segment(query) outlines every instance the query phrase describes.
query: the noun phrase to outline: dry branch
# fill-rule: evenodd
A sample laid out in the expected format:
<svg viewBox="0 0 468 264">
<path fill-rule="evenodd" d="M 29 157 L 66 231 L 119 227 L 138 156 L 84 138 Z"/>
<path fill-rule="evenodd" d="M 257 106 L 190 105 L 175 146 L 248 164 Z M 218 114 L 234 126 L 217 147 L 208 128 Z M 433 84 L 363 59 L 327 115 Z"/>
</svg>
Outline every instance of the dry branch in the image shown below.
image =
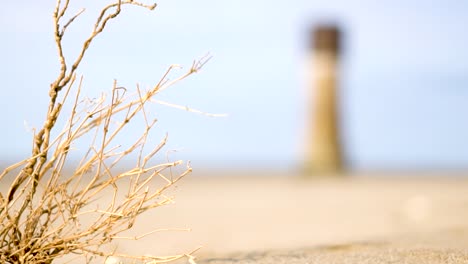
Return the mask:
<svg viewBox="0 0 468 264">
<path fill-rule="evenodd" d="M 7 167 L 0 175 L 0 181 L 11 186 L 5 196 L 0 193 L 0 262 L 5 263 L 48 263 L 67 254 L 76 254 L 88 261 L 94 256 L 108 256 L 114 253 L 102 250 L 102 245 L 120 239 L 130 239 L 122 233 L 132 228 L 137 218 L 145 212 L 173 202 L 164 192 L 192 171 L 189 163 L 184 171 L 173 176 L 171 168 L 181 165 L 181 161 L 154 164 L 153 159 L 164 146 L 167 140 L 167 135 L 149 151 L 145 151 L 146 142 L 157 120 L 151 119 L 145 108 L 146 104 L 152 102 L 157 94 L 200 70 L 210 58 L 206 56 L 194 62 L 188 70 L 169 82 L 168 77 L 178 66 L 170 66 L 158 83 L 147 91 L 142 91 L 138 85 L 133 93 L 122 87 L 115 80 L 109 99 L 104 95 L 94 101 L 81 96 L 83 77 L 76 83 L 77 70 L 92 42 L 106 27 L 111 20 L 119 16 L 124 5 L 133 5 L 151 10 L 155 8 L 157 4 L 146 4 L 131 0 L 118 0 L 102 8 L 88 38 L 84 40 L 77 57 L 69 64 L 61 42 L 68 29 L 86 9 L 82 9 L 67 19 L 70 0 L 57 0 L 53 15 L 55 44 L 57 48 L 60 67 L 57 77 L 50 85 L 48 109 L 44 123 L 34 136 L 31 157 Z M 118 136 L 138 116 L 144 120 L 145 126 L 141 135 L 129 146 L 123 149 L 116 141 Z M 68 157 L 77 142 L 88 138 L 88 150 L 72 172 L 66 172 Z M 192 253 L 166 257 L 144 256 L 120 256 L 150 263 L 163 263 L 185 257 L 193 264 Z M 135 168 L 117 172 L 116 167 L 122 160 L 132 155 L 138 156 Z M 57 121 L 68 115 L 67 123 L 61 131 L 55 132 Z M 68 104 L 72 106 L 69 113 L 62 114 L 63 106 Z M 98 198 L 108 195 L 110 201 L 98 203 Z M 155 230 L 132 238 L 137 239 L 162 230 Z M 21 167 L 21 171 L 13 177 L 5 177 Z"/>
</svg>

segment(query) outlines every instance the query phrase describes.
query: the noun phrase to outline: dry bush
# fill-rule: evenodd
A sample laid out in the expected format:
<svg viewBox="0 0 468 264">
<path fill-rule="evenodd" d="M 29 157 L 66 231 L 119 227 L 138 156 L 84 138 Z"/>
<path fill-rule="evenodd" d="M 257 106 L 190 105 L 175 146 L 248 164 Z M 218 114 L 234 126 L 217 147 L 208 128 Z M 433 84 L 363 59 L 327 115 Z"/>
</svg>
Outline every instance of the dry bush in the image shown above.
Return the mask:
<svg viewBox="0 0 468 264">
<path fill-rule="evenodd" d="M 177 66 L 171 66 L 153 88 L 143 92 L 138 86 L 132 94 L 115 82 L 110 96 L 91 100 L 81 96 L 82 78 L 77 78 L 76 71 L 91 43 L 105 28 L 109 21 L 119 16 L 121 9 L 126 5 L 132 5 L 151 10 L 155 8 L 155 4 L 150 5 L 130 0 L 120 0 L 104 7 L 97 18 L 91 34 L 84 42 L 79 53 L 72 64 L 67 63 L 62 46 L 62 40 L 68 28 L 82 13 L 84 9 L 74 15 L 68 16 L 69 0 L 62 1 L 58 0 L 53 14 L 54 22 L 55 42 L 61 67 L 57 77 L 50 87 L 47 114 L 44 124 L 34 135 L 31 157 L 8 167 L 0 175 L 1 184 L 9 186 L 8 192 L 0 196 L 0 263 L 49 263 L 61 257 L 72 254 L 83 257 L 87 263 L 99 256 L 104 257 L 117 254 L 104 250 L 102 246 L 118 239 L 126 239 L 121 233 L 132 228 L 136 218 L 146 211 L 171 202 L 164 192 L 192 170 L 189 165 L 181 172 L 173 176 L 172 168 L 179 165 L 182 161 L 154 164 L 153 158 L 165 144 L 167 137 L 150 150 L 144 151 L 149 133 L 157 121 L 149 118 L 145 107 L 158 93 L 199 70 L 208 61 L 208 57 L 195 61 L 189 70 L 170 80 L 168 77 Z M 144 120 L 145 127 L 141 136 L 136 138 L 131 146 L 122 148 L 115 142 L 117 137 L 138 116 Z M 70 154 L 79 140 L 91 135 L 87 152 L 72 172 L 65 171 Z M 193 263 L 193 258 L 189 253 L 175 256 L 162 257 L 150 256 L 122 256 L 146 263 L 160 263 L 186 257 Z M 115 170 L 125 157 L 134 154 L 138 157 L 134 168 L 123 171 Z M 61 117 L 69 118 L 63 130 L 52 133 L 55 126 L 60 123 Z M 105 197 L 112 197 L 104 204 L 97 199 Z M 165 184 L 154 186 L 157 180 L 164 180 Z M 145 236 L 161 230 L 154 230 L 133 239 Z M 71 112 L 66 112 L 64 105 L 70 105 Z"/>
</svg>

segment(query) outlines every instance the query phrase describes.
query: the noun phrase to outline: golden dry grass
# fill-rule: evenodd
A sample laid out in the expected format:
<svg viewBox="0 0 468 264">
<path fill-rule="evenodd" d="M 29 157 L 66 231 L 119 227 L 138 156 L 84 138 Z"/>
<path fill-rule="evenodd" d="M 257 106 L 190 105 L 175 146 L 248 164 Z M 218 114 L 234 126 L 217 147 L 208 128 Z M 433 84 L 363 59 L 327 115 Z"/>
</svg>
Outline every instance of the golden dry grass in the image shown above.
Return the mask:
<svg viewBox="0 0 468 264">
<path fill-rule="evenodd" d="M 118 254 L 102 247 L 116 240 L 125 239 L 139 239 L 166 229 L 148 230 L 137 236 L 127 237 L 120 234 L 131 229 L 140 215 L 155 208 L 171 203 L 173 199 L 164 192 L 192 171 L 189 163 L 184 170 L 172 170 L 184 162 L 180 161 L 161 163 L 154 162 L 154 158 L 166 144 L 167 135 L 155 146 L 147 146 L 146 142 L 157 121 L 145 111 L 145 106 L 153 100 L 157 94 L 201 69 L 210 57 L 199 59 L 186 71 L 174 77 L 172 72 L 180 67 L 176 65 L 169 67 L 158 83 L 148 90 L 143 90 L 137 85 L 133 92 L 114 81 L 110 95 L 95 99 L 89 99 L 82 95 L 83 77 L 77 79 L 77 70 L 92 42 L 105 29 L 109 22 L 119 16 L 122 8 L 127 5 L 132 5 L 153 11 L 157 4 L 146 4 L 131 0 L 119 0 L 103 7 L 99 14 L 88 38 L 83 41 L 81 49 L 76 57 L 72 58 L 64 52 L 63 40 L 68 28 L 85 10 L 69 15 L 70 0 L 58 0 L 53 14 L 55 43 L 61 68 L 49 89 L 49 104 L 43 126 L 34 135 L 31 157 L 7 167 L 0 175 L 1 185 L 10 187 L 0 196 L 0 262 L 5 263 L 49 263 L 61 257 L 72 254 L 82 258 L 82 262 L 90 262 L 97 256 L 105 257 L 115 255 L 149 263 L 167 262 L 184 257 L 193 261 L 190 253 L 164 257 L 150 255 L 140 256 Z M 118 137 L 137 117 L 144 121 L 143 132 L 128 146 L 119 146 Z M 78 164 L 68 161 L 77 145 L 88 149 Z M 116 167 L 127 157 L 136 157 L 135 167 L 120 172 Z M 57 130 L 57 124 L 65 124 L 62 130 Z M 74 168 L 72 173 L 65 172 L 64 168 Z M 101 202 L 102 197 L 111 197 Z"/>
</svg>

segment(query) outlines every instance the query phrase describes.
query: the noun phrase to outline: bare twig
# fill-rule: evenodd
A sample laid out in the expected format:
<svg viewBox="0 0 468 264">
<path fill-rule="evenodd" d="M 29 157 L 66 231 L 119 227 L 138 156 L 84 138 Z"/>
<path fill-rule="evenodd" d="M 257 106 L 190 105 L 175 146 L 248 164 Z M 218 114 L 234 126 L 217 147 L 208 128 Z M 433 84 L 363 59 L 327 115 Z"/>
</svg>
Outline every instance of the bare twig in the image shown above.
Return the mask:
<svg viewBox="0 0 468 264">
<path fill-rule="evenodd" d="M 80 10 L 69 17 L 70 0 L 57 0 L 53 14 L 54 36 L 60 67 L 57 76 L 50 86 L 48 107 L 44 123 L 34 136 L 31 157 L 7 167 L 0 175 L 0 181 L 10 186 L 6 195 L 0 194 L 0 263 L 50 263 L 57 258 L 70 254 L 80 255 L 88 262 L 92 256 L 110 256 L 116 253 L 100 249 L 102 245 L 120 239 L 140 239 L 158 232 L 174 230 L 181 231 L 187 229 L 159 229 L 131 237 L 121 235 L 132 228 L 137 218 L 143 213 L 158 207 L 173 203 L 173 198 L 166 195 L 167 190 L 192 171 L 188 162 L 184 171 L 173 177 L 172 168 L 179 166 L 182 161 L 153 164 L 152 160 L 166 144 L 167 135 L 155 146 L 146 149 L 147 140 L 156 122 L 146 110 L 145 104 L 155 102 L 197 113 L 204 112 L 159 101 L 154 99 L 157 94 L 200 70 L 211 57 L 207 56 L 194 62 L 189 70 L 169 81 L 168 77 L 178 66 L 169 67 L 157 84 L 147 91 L 142 91 L 138 85 L 133 93 L 122 87 L 115 80 L 108 100 L 105 95 L 93 101 L 82 97 L 83 76 L 76 85 L 76 72 L 92 42 L 106 27 L 111 20 L 119 16 L 124 5 L 132 5 L 153 10 L 157 4 L 146 4 L 131 0 L 116 0 L 101 9 L 90 34 L 84 41 L 73 63 L 69 63 L 63 48 L 63 39 L 69 27 L 78 19 L 85 9 Z M 142 134 L 136 137 L 130 147 L 116 144 L 117 136 L 138 116 L 144 119 L 144 128 Z M 195 263 L 192 253 L 165 257 L 118 255 L 127 258 L 154 263 L 163 263 L 186 257 L 190 263 Z M 68 158 L 78 141 L 88 142 L 88 150 L 73 171 L 65 171 L 70 165 Z M 117 171 L 115 167 L 124 159 L 133 155 L 138 157 L 134 168 Z M 52 133 L 59 121 L 67 121 L 62 131 Z M 62 113 L 69 101 L 71 96 L 71 109 L 69 113 Z M 18 174 L 11 178 L 6 176 L 21 168 Z M 103 197 L 108 197 L 109 201 L 97 203 Z M 68 121 L 61 119 L 68 116 Z"/>
</svg>

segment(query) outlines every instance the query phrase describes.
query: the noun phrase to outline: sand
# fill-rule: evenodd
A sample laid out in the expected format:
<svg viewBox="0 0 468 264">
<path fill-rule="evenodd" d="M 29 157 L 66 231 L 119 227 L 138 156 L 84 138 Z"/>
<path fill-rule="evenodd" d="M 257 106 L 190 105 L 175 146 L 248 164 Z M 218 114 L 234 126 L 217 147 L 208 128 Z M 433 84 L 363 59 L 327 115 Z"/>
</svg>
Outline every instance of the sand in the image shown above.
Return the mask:
<svg viewBox="0 0 468 264">
<path fill-rule="evenodd" d="M 229 258 L 206 259 L 198 262 L 200 264 L 226 264 L 230 263 L 243 264 L 321 264 L 327 263 L 334 264 L 363 264 L 367 263 L 378 264 L 402 263 L 407 264 L 427 264 L 468 263 L 468 251 L 450 250 L 445 250 L 430 248 L 415 248 L 399 247 L 391 244 L 384 243 L 380 244 L 353 244 L 330 246 L 326 246 L 319 248 L 284 251 L 271 251 L 250 253 Z"/>
<path fill-rule="evenodd" d="M 198 253 L 198 264 L 257 263 L 334 263 L 338 264 L 353 263 L 468 263 L 468 179 L 445 177 L 439 174 L 428 177 L 408 177 L 401 175 L 394 177 L 361 177 L 304 179 L 299 177 L 249 177 L 244 175 L 220 178 L 193 177 L 181 186 L 177 198 L 177 203 L 174 207 L 174 218 L 187 219 L 193 229 L 181 245 L 198 242 L 205 245 Z"/>
<path fill-rule="evenodd" d="M 157 209 L 142 216 L 130 235 L 141 234 L 157 228 L 191 228 L 192 232 L 162 232 L 138 241 L 124 240 L 113 245 L 120 254 L 135 254 L 170 255 L 183 252 L 189 252 L 199 246 L 203 246 L 196 254 L 198 264 L 251 263 L 417 263 L 468 263 L 468 178 L 455 178 L 440 174 L 428 177 L 386 176 L 367 175 L 305 179 L 293 174 L 268 173 L 260 172 L 204 173 L 199 172 L 181 182 L 169 194 L 175 197 L 175 204 Z"/>
</svg>

